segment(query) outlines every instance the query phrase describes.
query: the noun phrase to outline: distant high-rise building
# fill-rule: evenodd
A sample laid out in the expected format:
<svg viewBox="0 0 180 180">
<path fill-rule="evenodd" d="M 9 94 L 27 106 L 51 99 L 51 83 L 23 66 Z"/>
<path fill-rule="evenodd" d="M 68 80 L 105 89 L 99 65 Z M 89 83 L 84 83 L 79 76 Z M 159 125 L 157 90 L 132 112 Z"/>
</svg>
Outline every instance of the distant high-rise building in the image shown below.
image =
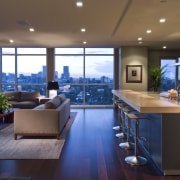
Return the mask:
<svg viewBox="0 0 180 180">
<path fill-rule="evenodd" d="M 43 68 L 42 73 L 43 71 L 42 76 L 44 77 L 41 77 L 45 79 L 46 78 L 46 74 L 47 68 L 46 66 L 41 67 Z"/>
<path fill-rule="evenodd" d="M 61 76 L 62 79 L 67 79 L 65 80 L 69 79 L 70 75 L 69 70 L 69 66 L 63 66 L 63 72 Z"/>
<path fill-rule="evenodd" d="M 58 71 L 55 71 L 54 77 L 55 81 L 58 81 Z"/>
</svg>

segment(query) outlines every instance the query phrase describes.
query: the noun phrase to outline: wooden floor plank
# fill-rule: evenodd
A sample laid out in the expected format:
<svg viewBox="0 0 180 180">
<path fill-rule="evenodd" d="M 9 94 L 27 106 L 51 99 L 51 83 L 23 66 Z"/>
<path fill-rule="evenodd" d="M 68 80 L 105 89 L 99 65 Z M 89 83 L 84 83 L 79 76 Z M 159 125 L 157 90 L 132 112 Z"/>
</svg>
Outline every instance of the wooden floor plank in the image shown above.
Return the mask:
<svg viewBox="0 0 180 180">
<path fill-rule="evenodd" d="M 72 109 L 72 111 L 78 112 L 75 120 L 70 130 L 64 145 L 60 158 L 57 160 L 0 160 L 0 178 L 15 177 L 32 177 L 32 180 L 153 180 L 179 180 L 180 176 L 163 176 L 149 163 L 144 166 L 131 166 L 125 163 L 124 158 L 128 155 L 133 154 L 133 151 L 121 149 L 118 144 L 123 141 L 115 137 L 116 131 L 111 128 L 118 124 L 120 116 L 118 110 L 112 108 L 96 109 L 90 108 L 88 109 Z"/>
</svg>

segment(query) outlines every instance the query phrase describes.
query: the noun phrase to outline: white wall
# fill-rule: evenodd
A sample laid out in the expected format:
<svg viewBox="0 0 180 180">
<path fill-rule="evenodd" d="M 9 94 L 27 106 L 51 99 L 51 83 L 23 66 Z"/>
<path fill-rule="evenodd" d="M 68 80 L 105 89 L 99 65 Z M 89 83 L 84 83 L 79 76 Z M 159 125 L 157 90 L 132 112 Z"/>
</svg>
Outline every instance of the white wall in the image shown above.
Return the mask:
<svg viewBox="0 0 180 180">
<path fill-rule="evenodd" d="M 120 88 L 123 89 L 129 89 L 139 91 L 147 91 L 148 77 L 148 71 L 147 67 L 148 63 L 148 52 L 146 47 L 122 47 L 121 50 L 121 57 L 120 61 L 121 67 L 121 71 Z M 142 83 L 126 83 L 126 65 L 142 65 Z"/>
</svg>

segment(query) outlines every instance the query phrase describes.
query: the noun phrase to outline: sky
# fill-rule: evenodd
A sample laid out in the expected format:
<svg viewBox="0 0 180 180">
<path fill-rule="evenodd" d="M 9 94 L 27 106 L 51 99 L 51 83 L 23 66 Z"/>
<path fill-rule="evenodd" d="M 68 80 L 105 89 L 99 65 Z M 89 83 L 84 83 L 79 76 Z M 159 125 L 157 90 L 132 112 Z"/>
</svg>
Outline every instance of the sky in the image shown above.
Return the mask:
<svg viewBox="0 0 180 180">
<path fill-rule="evenodd" d="M 88 48 L 87 47 L 86 52 L 90 55 L 85 57 L 86 58 L 85 65 L 86 72 L 86 76 L 90 77 L 94 77 L 96 74 L 96 77 L 106 76 L 110 78 L 113 78 L 113 55 L 111 56 L 104 56 L 99 54 L 103 54 L 105 53 L 109 54 L 112 54 L 112 48 L 109 50 L 101 48 Z M 83 59 L 84 57 L 82 53 L 84 49 L 82 48 L 71 48 L 69 51 L 69 48 L 57 48 L 55 52 L 60 53 L 68 54 L 68 56 L 67 55 L 61 56 L 56 56 L 55 61 L 55 71 L 58 71 L 60 77 L 63 72 L 63 66 L 69 66 L 69 70 L 71 78 L 72 77 L 82 77 L 83 75 Z M 22 55 L 18 55 L 17 72 L 22 74 L 29 75 L 32 73 L 37 73 L 41 71 L 42 71 L 42 66 L 46 66 L 46 56 L 40 55 L 36 55 L 43 52 L 41 47 L 40 52 L 35 51 L 34 53 L 34 48 L 28 48 L 27 52 L 27 48 L 17 48 L 19 53 L 23 54 Z M 14 56 L 10 55 L 4 55 L 3 58 L 2 68 L 3 72 L 7 72 L 14 73 L 15 69 L 15 65 Z M 4 48 L 4 52 L 7 54 L 14 54 L 14 48 Z M 25 55 L 24 50 L 25 49 L 26 50 L 25 52 L 30 54 L 35 53 L 37 54 L 35 55 Z M 77 54 L 81 53 L 82 55 L 79 56 L 69 55 L 69 54 L 73 54 Z"/>
<path fill-rule="evenodd" d="M 99 76 L 106 76 L 112 78 L 113 74 L 113 61 L 112 57 L 102 57 L 104 58 L 96 57 L 88 57 L 86 61 L 86 75 L 93 77 L 94 75 Z M 73 57 L 69 57 L 65 56 L 61 61 L 57 59 L 55 69 L 56 72 L 57 70 L 59 74 L 63 73 L 63 66 L 69 66 L 69 71 L 71 76 L 78 77 L 83 76 L 83 59 L 81 58 Z M 24 61 L 24 57 L 20 57 L 18 60 L 18 72 L 26 75 L 30 75 L 32 73 L 37 73 L 41 71 L 42 71 L 42 66 L 46 65 L 45 61 L 46 62 L 45 58 L 37 58 L 27 56 Z M 3 66 L 2 68 L 3 72 L 9 72 L 14 73 L 15 69 L 15 67 L 14 58 L 8 58 L 4 59 L 3 60 Z"/>
</svg>

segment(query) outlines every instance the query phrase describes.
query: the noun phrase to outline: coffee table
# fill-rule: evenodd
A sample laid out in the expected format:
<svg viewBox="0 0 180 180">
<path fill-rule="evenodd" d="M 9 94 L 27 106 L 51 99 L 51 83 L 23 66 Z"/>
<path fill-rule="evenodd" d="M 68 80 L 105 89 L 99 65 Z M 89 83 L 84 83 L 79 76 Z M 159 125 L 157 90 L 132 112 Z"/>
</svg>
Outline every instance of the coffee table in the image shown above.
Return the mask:
<svg viewBox="0 0 180 180">
<path fill-rule="evenodd" d="M 18 110 L 20 108 L 13 108 L 9 111 L 11 112 L 0 113 L 0 121 L 2 121 L 4 123 L 13 123 L 14 121 L 14 111 Z"/>
</svg>

